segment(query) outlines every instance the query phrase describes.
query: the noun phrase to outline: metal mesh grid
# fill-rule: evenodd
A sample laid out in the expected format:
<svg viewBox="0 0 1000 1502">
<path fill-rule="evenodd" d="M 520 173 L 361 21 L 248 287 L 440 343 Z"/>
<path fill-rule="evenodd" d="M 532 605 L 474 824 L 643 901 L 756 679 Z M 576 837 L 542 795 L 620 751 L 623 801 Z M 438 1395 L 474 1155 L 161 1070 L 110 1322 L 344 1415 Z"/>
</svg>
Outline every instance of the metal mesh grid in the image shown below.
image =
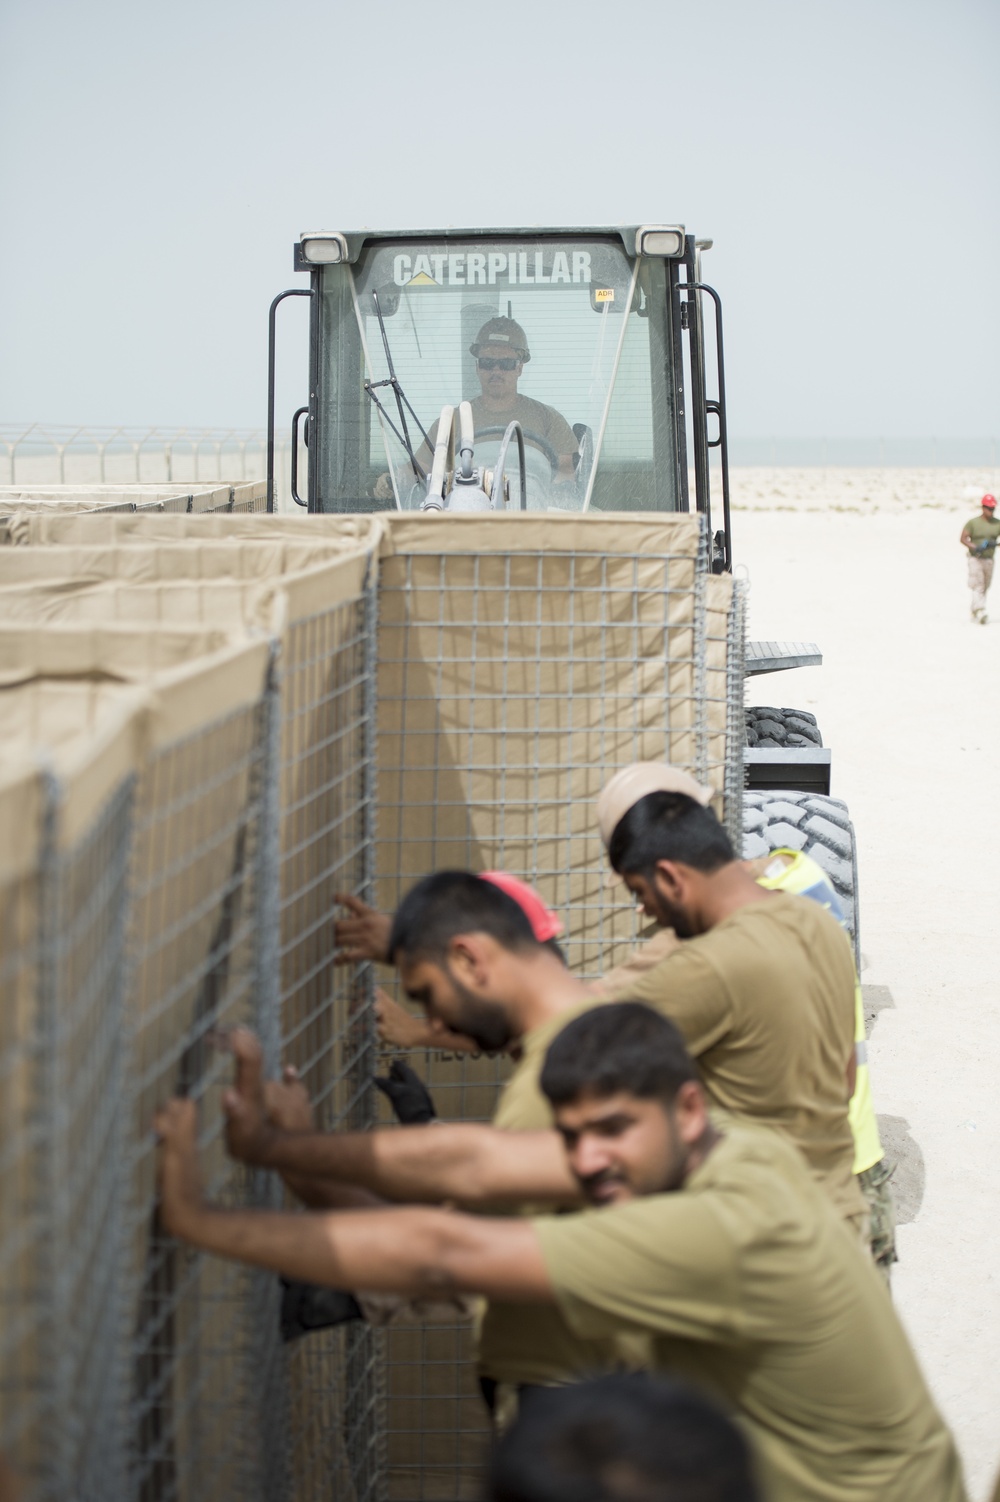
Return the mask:
<svg viewBox="0 0 1000 1502">
<path fill-rule="evenodd" d="M 47 1156 L 50 1138 L 44 1113 L 44 1034 L 39 985 L 39 862 L 34 860 L 29 868 L 11 872 L 0 885 L 0 1100 L 0 1452 L 27 1483 L 31 1499 L 45 1495 L 41 1486 L 47 1470 L 47 1445 L 55 1399 L 51 1354 L 52 1331 L 46 1297 L 49 1241 L 44 1214 Z M 16 797 L 28 790 L 17 787 Z"/>
<path fill-rule="evenodd" d="M 89 1501 L 124 1494 L 122 1423 L 124 1388 L 121 1362 L 122 1220 L 124 1205 L 124 957 L 132 783 L 127 777 L 114 792 L 89 831 L 69 851 L 53 850 L 46 856 L 40 956 L 46 1030 L 46 1095 L 51 1133 L 48 1222 L 51 1245 L 51 1312 L 57 1385 L 55 1423 L 47 1441 L 56 1475 L 55 1495 Z M 54 815 L 58 819 L 60 790 L 50 782 Z"/>
<path fill-rule="evenodd" d="M 741 848 L 742 818 L 741 723 L 743 696 L 743 587 L 726 575 L 707 577 L 705 581 L 705 668 L 699 702 L 704 719 L 706 780 L 719 794 L 715 806 L 737 850 Z"/>
<path fill-rule="evenodd" d="M 698 703 L 704 652 L 703 578 L 688 555 L 620 554 L 616 556 L 546 552 L 486 556 L 457 553 L 389 558 L 382 566 L 379 645 L 379 904 L 390 911 L 410 884 L 431 868 L 510 869 L 536 884 L 547 902 L 564 916 L 568 962 L 582 975 L 593 975 L 619 961 L 634 938 L 632 906 L 608 886 L 592 806 L 606 778 L 627 761 L 666 758 L 704 778 L 709 772 Z"/>
<path fill-rule="evenodd" d="M 240 1023 L 255 1025 L 255 887 L 266 739 L 262 705 L 251 705 L 157 754 L 143 770 L 138 782 L 131 881 L 130 976 L 126 1023 L 129 1051 L 128 1205 L 126 1243 L 126 1316 L 131 1348 L 131 1392 L 128 1417 L 129 1493 L 140 1502 L 255 1497 L 263 1472 L 255 1414 L 261 1373 L 260 1280 L 246 1269 L 185 1250 L 158 1231 L 155 1208 L 155 1145 L 149 1130 L 154 1109 L 172 1093 L 187 1094 L 202 1100 L 202 1165 L 209 1194 L 227 1204 L 254 1200 L 254 1180 L 229 1162 L 221 1138 L 220 1091 L 229 1078 L 228 1063 L 213 1045 L 213 1033 Z"/>
<path fill-rule="evenodd" d="M 370 1127 L 375 1118 L 375 1040 L 371 1007 L 371 967 L 336 968 L 332 923 L 335 893 L 348 892 L 372 900 L 372 832 L 374 824 L 373 726 L 376 587 L 372 568 L 359 596 L 291 625 L 285 637 L 281 679 L 279 965 L 282 1059 L 299 1067 L 323 1129 Z M 292 1430 L 293 1494 L 297 1502 L 339 1497 L 375 1502 L 381 1475 L 379 1336 L 366 1325 L 319 1333 L 293 1343 L 288 1358 Z"/>
<path fill-rule="evenodd" d="M 729 615 L 727 660 L 728 670 L 728 755 L 726 765 L 726 826 L 736 853 L 743 851 L 744 774 L 743 747 L 745 740 L 745 708 L 747 584 L 741 580 L 734 580 L 732 588 L 732 602 Z"/>
<path fill-rule="evenodd" d="M 242 486 L 234 487 L 234 494 L 229 509 L 232 513 L 265 513 L 267 509 L 266 496 L 266 486 L 257 485 L 252 487 L 248 486 Z M 246 494 L 249 489 L 252 493 Z"/>
<path fill-rule="evenodd" d="M 390 910 L 413 881 L 435 867 L 506 868 L 532 881 L 565 921 L 564 945 L 570 965 L 581 975 L 597 975 L 625 957 L 637 939 L 634 904 L 609 880 L 593 817 L 593 801 L 609 775 L 627 761 L 665 757 L 722 788 L 726 748 L 726 601 L 713 598 L 713 628 L 719 639 L 708 652 L 704 540 L 696 525 L 677 537 L 677 549 L 578 553 L 559 548 L 526 552 L 448 551 L 400 554 L 383 560 L 380 587 L 377 884 L 379 906 Z M 392 1499 L 469 1499 L 479 1496 L 487 1428 L 474 1374 L 472 1327 L 458 1324 L 391 1329 L 387 1334 L 387 1488 Z M 442 1118 L 488 1119 L 508 1065 L 429 1052 L 422 1065 Z"/>
</svg>

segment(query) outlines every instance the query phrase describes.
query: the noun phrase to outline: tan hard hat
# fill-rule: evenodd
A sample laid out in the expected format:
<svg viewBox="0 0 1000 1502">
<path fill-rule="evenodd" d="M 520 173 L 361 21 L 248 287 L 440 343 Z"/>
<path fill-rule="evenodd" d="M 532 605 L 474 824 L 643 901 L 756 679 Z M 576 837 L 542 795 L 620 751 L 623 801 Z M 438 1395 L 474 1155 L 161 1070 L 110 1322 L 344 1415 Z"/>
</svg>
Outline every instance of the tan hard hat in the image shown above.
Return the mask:
<svg viewBox="0 0 1000 1502">
<path fill-rule="evenodd" d="M 525 333 L 521 325 L 511 318 L 499 316 L 491 319 L 483 325 L 470 348 L 470 353 L 477 358 L 483 346 L 509 346 L 512 353 L 518 356 L 524 365 L 530 360 L 530 354 Z"/>
<path fill-rule="evenodd" d="M 701 785 L 687 772 L 665 763 L 651 762 L 638 762 L 619 770 L 602 789 L 596 804 L 599 829 L 604 846 L 608 848 L 616 826 L 628 811 L 644 797 L 653 792 L 671 792 L 687 796 L 706 807 L 714 795 L 712 788 Z"/>
</svg>

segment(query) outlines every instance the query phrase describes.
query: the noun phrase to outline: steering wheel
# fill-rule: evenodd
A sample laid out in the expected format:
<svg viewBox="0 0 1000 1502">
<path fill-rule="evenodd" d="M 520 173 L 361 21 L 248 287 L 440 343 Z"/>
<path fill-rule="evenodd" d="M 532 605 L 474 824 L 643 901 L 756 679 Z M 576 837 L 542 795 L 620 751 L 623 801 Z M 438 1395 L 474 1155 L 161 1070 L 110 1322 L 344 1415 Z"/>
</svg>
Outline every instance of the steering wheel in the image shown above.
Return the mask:
<svg viewBox="0 0 1000 1502">
<path fill-rule="evenodd" d="M 560 456 L 550 443 L 542 435 L 523 427 L 522 432 L 525 443 L 529 443 L 539 449 L 549 461 L 553 477 L 559 468 Z M 481 439 L 502 437 L 507 430 L 505 426 L 491 426 L 476 430 L 475 436 L 477 441 Z"/>
</svg>

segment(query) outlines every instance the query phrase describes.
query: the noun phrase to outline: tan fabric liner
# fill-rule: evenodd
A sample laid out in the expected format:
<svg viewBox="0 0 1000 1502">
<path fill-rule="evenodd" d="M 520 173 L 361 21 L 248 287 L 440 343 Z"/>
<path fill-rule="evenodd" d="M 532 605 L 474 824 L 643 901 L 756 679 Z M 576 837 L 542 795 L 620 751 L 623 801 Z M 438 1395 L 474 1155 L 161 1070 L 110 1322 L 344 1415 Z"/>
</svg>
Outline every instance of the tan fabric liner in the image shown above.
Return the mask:
<svg viewBox="0 0 1000 1502">
<path fill-rule="evenodd" d="M 546 547 L 576 553 L 669 552 L 697 556 L 699 518 L 685 514 L 619 513 L 612 519 L 606 516 L 570 514 L 562 515 L 450 515 L 446 513 L 417 514 L 388 512 L 381 516 L 385 530 L 383 554 L 441 553 L 533 552 Z"/>
<path fill-rule="evenodd" d="M 221 539 L 193 540 L 155 546 L 67 547 L 60 546 L 0 549 L 0 585 L 62 579 L 78 582 L 100 582 L 113 579 L 136 583 L 225 578 L 252 579 L 301 571 L 335 559 L 341 550 L 336 540 L 310 539 L 291 541 L 246 542 Z"/>
<path fill-rule="evenodd" d="M 0 689 L 0 734 L 6 765 L 50 766 L 59 778 L 62 809 L 59 826 L 61 842 L 70 843 L 82 834 L 116 784 L 138 766 L 142 758 L 224 718 L 238 708 L 258 702 L 264 690 L 271 646 L 264 640 L 231 645 L 200 659 L 149 676 L 141 688 L 116 682 L 105 674 L 115 668 L 111 657 L 100 676 L 37 677 Z"/>
<path fill-rule="evenodd" d="M 87 676 L 104 674 L 126 680 L 140 680 L 191 659 L 217 652 L 229 643 L 230 636 L 221 629 L 198 630 L 175 627 L 141 627 L 133 624 L 84 627 L 51 625 L 42 630 L 0 623 L 0 685 L 11 685 L 38 676 Z"/>
<path fill-rule="evenodd" d="M 383 527 L 378 515 L 367 516 L 234 514 L 128 513 L 100 511 L 91 513 L 29 515 L 12 518 L 9 524 L 12 540 L 22 545 L 140 545 L 216 538 L 271 542 L 278 538 L 340 542 L 346 547 L 376 545 Z"/>
<path fill-rule="evenodd" d="M 176 579 L 169 583 L 91 582 L 68 579 L 42 580 L 32 584 L 0 586 L 0 620 L 9 623 L 126 623 L 261 630 L 270 633 L 280 633 L 284 624 L 323 611 L 356 594 L 368 568 L 375 566 L 372 553 L 356 549 L 325 562 L 282 576 L 257 580 L 222 578 L 213 581 Z"/>
</svg>

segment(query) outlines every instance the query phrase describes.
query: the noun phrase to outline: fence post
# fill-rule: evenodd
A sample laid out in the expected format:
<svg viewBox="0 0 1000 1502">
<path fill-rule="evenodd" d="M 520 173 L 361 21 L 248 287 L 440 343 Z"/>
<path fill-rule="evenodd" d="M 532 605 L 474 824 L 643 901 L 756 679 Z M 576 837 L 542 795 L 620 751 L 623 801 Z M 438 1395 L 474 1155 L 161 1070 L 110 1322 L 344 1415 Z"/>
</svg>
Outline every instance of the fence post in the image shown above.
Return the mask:
<svg viewBox="0 0 1000 1502">
<path fill-rule="evenodd" d="M 382 1502 L 386 1492 L 385 1357 L 385 1334 L 364 1323 L 348 1325 L 345 1355 L 346 1401 L 344 1422 L 356 1502 Z M 370 558 L 363 586 L 362 626 L 363 638 L 362 830 L 362 875 L 360 896 L 371 905 L 375 898 L 376 799 L 377 783 L 377 644 L 378 620 L 377 565 L 375 557 Z M 374 1014 L 374 973 L 371 963 L 359 967 L 357 985 L 365 1004 L 363 1018 L 366 1046 L 356 1051 L 358 1079 L 352 1080 L 352 1097 L 358 1102 L 353 1129 L 370 1129 L 376 1124 L 377 1110 L 373 1079 L 378 1046 Z"/>
<path fill-rule="evenodd" d="M 259 715 L 260 754 L 257 765 L 257 833 L 253 896 L 255 920 L 254 971 L 254 1012 L 256 1028 L 263 1048 L 266 1075 L 275 1076 L 280 1066 L 281 1036 L 281 985 L 280 768 L 282 702 L 279 640 L 274 640 Z M 288 1384 L 280 1328 L 280 1284 L 272 1274 L 254 1270 L 248 1274 L 246 1309 L 246 1392 L 255 1412 L 256 1462 L 247 1466 L 245 1502 L 282 1502 L 291 1495 L 291 1470 Z M 251 1203 L 273 1209 L 280 1208 L 283 1197 L 278 1175 L 255 1169 L 250 1178 Z"/>
<path fill-rule="evenodd" d="M 745 780 L 743 749 L 746 731 L 745 718 L 745 657 L 746 585 L 741 579 L 734 579 L 727 634 L 727 732 L 728 754 L 727 758 L 725 824 L 737 856 L 741 857 L 743 846 L 743 796 Z"/>
<path fill-rule="evenodd" d="M 699 516 L 699 545 L 694 582 L 693 665 L 695 703 L 693 721 L 696 776 L 703 782 L 707 779 L 708 767 L 707 668 L 706 650 L 707 614 L 705 581 L 710 572 L 711 544 L 706 516 Z"/>
<path fill-rule="evenodd" d="M 59 923 L 56 907 L 56 826 L 59 791 L 55 776 L 47 769 L 42 772 L 42 811 L 38 859 L 37 1000 L 35 1035 L 36 1130 L 41 1171 L 37 1202 L 41 1231 L 33 1285 L 38 1306 L 38 1382 L 41 1390 L 39 1408 L 42 1424 L 50 1429 L 51 1443 L 45 1447 L 39 1478 L 39 1496 L 60 1502 L 69 1476 L 71 1456 L 66 1454 L 69 1410 L 64 1408 L 71 1375 L 66 1349 L 60 1338 L 60 1313 L 62 1286 L 56 1207 L 60 1192 L 55 1144 L 59 1106 L 55 1024 L 57 973 L 56 947 Z"/>
<path fill-rule="evenodd" d="M 260 786 L 256 884 L 255 971 L 255 1005 L 257 1026 L 268 1071 L 274 1072 L 280 1064 L 281 1032 L 280 1002 L 281 984 L 280 947 L 280 772 L 281 708 L 280 642 L 272 642 L 271 658 L 261 712 L 262 753 L 259 765 Z"/>
</svg>

